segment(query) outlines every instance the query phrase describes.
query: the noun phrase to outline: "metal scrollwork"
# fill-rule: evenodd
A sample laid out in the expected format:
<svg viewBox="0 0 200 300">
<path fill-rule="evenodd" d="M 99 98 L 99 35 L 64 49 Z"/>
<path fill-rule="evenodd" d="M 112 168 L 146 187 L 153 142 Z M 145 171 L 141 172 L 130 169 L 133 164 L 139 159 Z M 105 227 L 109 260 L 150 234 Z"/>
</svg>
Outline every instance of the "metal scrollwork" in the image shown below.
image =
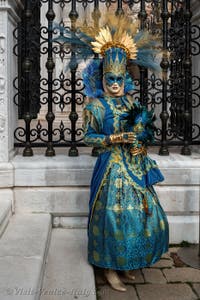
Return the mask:
<svg viewBox="0 0 200 300">
<path fill-rule="evenodd" d="M 195 56 L 200 54 L 200 26 L 194 25 L 192 25 L 191 28 L 191 54 Z"/>
<path fill-rule="evenodd" d="M 196 74 L 192 74 L 192 57 L 200 56 L 200 27 L 191 21 L 190 0 L 54 0 L 24 0 L 24 9 L 21 14 L 21 20 L 13 31 L 13 35 L 16 41 L 13 51 L 17 58 L 19 67 L 18 74 L 13 83 L 16 90 L 14 101 L 18 108 L 19 124 L 14 133 L 16 146 L 24 147 L 23 155 L 29 156 L 33 154 L 33 147 L 46 147 L 46 155 L 51 156 L 55 155 L 55 147 L 62 146 L 69 147 L 69 155 L 78 156 L 78 146 L 86 146 L 83 142 L 83 129 L 81 123 L 82 108 L 85 102 L 84 89 L 81 73 L 85 63 L 79 63 L 83 56 L 82 47 L 67 46 L 55 37 L 68 36 L 79 33 L 79 24 L 89 24 L 89 18 L 97 28 L 100 24 L 100 20 L 106 11 L 115 13 L 119 15 L 127 12 L 135 20 L 139 18 L 140 22 L 140 28 L 148 30 L 152 33 L 160 35 L 164 49 L 160 61 L 162 71 L 158 74 L 154 74 L 145 68 L 136 69 L 136 78 L 133 70 L 133 77 L 135 88 L 131 93 L 134 99 L 139 101 L 150 109 L 154 109 L 156 116 L 155 145 L 160 146 L 159 155 L 169 155 L 168 146 L 173 145 L 182 145 L 181 153 L 185 155 L 190 154 L 190 144 L 200 144 L 200 125 L 197 120 L 200 108 L 200 77 Z"/>
</svg>

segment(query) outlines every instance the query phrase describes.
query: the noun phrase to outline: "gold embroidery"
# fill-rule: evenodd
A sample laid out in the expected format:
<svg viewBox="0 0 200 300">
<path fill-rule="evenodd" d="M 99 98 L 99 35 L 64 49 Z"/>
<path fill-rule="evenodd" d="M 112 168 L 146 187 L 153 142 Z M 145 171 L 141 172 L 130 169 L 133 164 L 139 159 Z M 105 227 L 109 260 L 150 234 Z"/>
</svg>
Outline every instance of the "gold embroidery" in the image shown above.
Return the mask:
<svg viewBox="0 0 200 300">
<path fill-rule="evenodd" d="M 124 235 L 122 231 L 120 230 L 118 230 L 114 233 L 114 237 L 118 240 L 123 240 L 124 239 Z"/>
<path fill-rule="evenodd" d="M 116 188 L 122 188 L 122 178 L 118 178 L 115 180 L 115 184 Z"/>
<path fill-rule="evenodd" d="M 116 223 L 119 224 L 120 222 L 120 218 L 116 218 Z"/>
<path fill-rule="evenodd" d="M 163 231 L 165 228 L 165 224 L 163 220 L 160 220 L 160 226 Z"/>
<path fill-rule="evenodd" d="M 124 257 L 117 257 L 117 263 L 120 265 L 125 265 L 126 263 L 126 258 Z"/>
<path fill-rule="evenodd" d="M 152 253 L 150 253 L 146 255 L 146 259 L 147 263 L 150 263 L 152 259 Z"/>
<path fill-rule="evenodd" d="M 93 251 L 93 256 L 95 261 L 99 261 L 100 260 L 99 253 L 97 251 Z"/>
<path fill-rule="evenodd" d="M 117 212 L 120 212 L 124 210 L 120 204 L 116 204 L 112 207 L 107 209 L 115 210 L 113 211 Z"/>
<path fill-rule="evenodd" d="M 133 231 L 132 233 L 128 234 L 128 237 L 136 237 L 138 235 Z"/>
<path fill-rule="evenodd" d="M 144 236 L 149 237 L 151 236 L 151 234 L 149 230 L 147 229 L 145 229 L 144 234 Z"/>
<path fill-rule="evenodd" d="M 93 227 L 93 233 L 95 236 L 99 235 L 99 229 L 95 224 Z"/>
<path fill-rule="evenodd" d="M 94 246 L 97 246 L 98 244 L 96 240 L 93 241 Z"/>
</svg>

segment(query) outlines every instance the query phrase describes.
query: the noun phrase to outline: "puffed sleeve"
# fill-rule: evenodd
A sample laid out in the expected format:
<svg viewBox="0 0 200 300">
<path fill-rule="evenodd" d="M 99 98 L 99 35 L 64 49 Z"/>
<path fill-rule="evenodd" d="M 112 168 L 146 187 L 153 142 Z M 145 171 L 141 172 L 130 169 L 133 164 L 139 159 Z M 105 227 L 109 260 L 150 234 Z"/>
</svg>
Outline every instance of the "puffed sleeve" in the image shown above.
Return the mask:
<svg viewBox="0 0 200 300">
<path fill-rule="evenodd" d="M 103 147 L 107 145 L 106 140 L 106 135 L 102 133 L 102 127 L 104 114 L 104 110 L 99 106 L 96 104 L 92 104 L 90 103 L 84 108 L 83 113 L 83 122 L 84 138 L 84 142 L 89 146 L 99 147 Z"/>
</svg>

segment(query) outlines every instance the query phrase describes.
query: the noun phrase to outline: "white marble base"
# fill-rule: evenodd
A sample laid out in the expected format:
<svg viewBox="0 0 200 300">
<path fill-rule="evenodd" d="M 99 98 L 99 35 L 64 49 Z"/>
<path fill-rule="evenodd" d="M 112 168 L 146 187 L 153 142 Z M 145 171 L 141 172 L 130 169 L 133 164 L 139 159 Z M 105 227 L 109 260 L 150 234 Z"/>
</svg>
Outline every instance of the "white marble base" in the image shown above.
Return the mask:
<svg viewBox="0 0 200 300">
<path fill-rule="evenodd" d="M 198 214 L 199 210 L 200 190 L 199 186 L 184 185 L 180 186 L 156 186 L 158 185 L 154 186 L 154 187 L 156 191 L 163 209 L 167 212 L 171 214 Z"/>
<path fill-rule="evenodd" d="M 184 216 L 173 216 L 167 215 L 167 217 L 169 224 L 169 243 L 172 244 L 177 244 L 183 242 L 181 241 L 186 241 L 190 243 L 198 243 L 199 241 L 199 232 L 198 234 L 199 226 L 199 217 L 197 216 L 190 216 L 192 215 Z M 87 228 L 87 218 L 85 217 L 54 217 L 53 220 L 53 227 L 72 228 Z"/>
<path fill-rule="evenodd" d="M 60 155 L 53 157 L 47 157 L 40 155 L 36 155 L 32 157 L 23 157 L 19 155 L 15 156 L 12 162 L 14 169 L 14 176 L 15 186 L 89 186 L 92 174 L 92 173 L 96 160 L 96 158 L 86 154 L 83 154 L 77 157 L 69 157 L 65 155 Z M 150 157 L 156 160 L 160 169 L 165 177 L 165 181 L 161 185 L 200 185 L 200 153 L 194 153 L 190 156 L 184 156 L 177 153 L 173 153 L 168 156 L 160 156 L 154 153 L 150 153 Z"/>
<path fill-rule="evenodd" d="M 89 187 L 80 187 L 75 187 L 26 187 L 17 187 L 14 189 L 15 205 L 15 209 L 16 213 L 25 212 L 49 212 L 55 215 L 73 215 L 88 214 L 89 191 Z"/>
<path fill-rule="evenodd" d="M 88 217 L 86 216 L 72 216 L 64 217 L 56 216 L 54 217 L 53 218 L 53 227 L 57 228 L 59 227 L 71 229 L 76 228 L 87 228 L 87 223 Z"/>
<path fill-rule="evenodd" d="M 195 243 L 195 244 L 199 242 L 199 217 L 197 216 L 167 216 L 169 224 L 169 231 L 170 243 L 174 243 L 175 244 L 183 242 L 181 241 L 186 241 L 191 243 Z"/>
<path fill-rule="evenodd" d="M 71 216 L 72 215 L 88 215 L 89 192 L 90 194 L 89 187 L 26 187 L 14 188 L 15 208 L 15 213 L 26 212 L 49 212 L 55 215 Z M 162 206 L 165 211 L 171 214 L 197 214 L 199 210 L 199 198 L 200 192 L 198 186 L 160 186 L 156 185 L 155 188 Z"/>
<path fill-rule="evenodd" d="M 14 199 L 14 210 L 16 214 L 27 213 L 52 213 L 55 227 L 80 228 L 86 227 L 88 213 L 89 189 L 92 174 L 96 159 L 87 153 L 84 153 L 77 157 L 69 157 L 66 155 L 60 154 L 54 157 L 48 157 L 38 154 L 32 157 L 24 157 L 18 155 L 8 164 L 0 164 L 0 173 L 9 174 L 9 176 L 2 176 L 3 180 L 3 186 L 7 184 L 9 196 L 5 194 L 5 189 L 0 189 L 0 199 L 7 197 Z M 156 160 L 160 169 L 163 173 L 166 180 L 156 185 L 155 186 L 161 205 L 170 218 L 171 242 L 176 243 L 186 240 L 190 242 L 194 241 L 198 242 L 196 235 L 196 227 L 198 223 L 197 219 L 186 225 L 190 228 L 189 235 L 185 223 L 185 218 L 194 218 L 198 216 L 200 194 L 199 190 L 200 174 L 200 153 L 195 152 L 190 156 L 183 156 L 177 153 L 172 153 L 168 156 L 160 156 L 152 151 L 149 156 Z M 174 225 L 174 218 L 179 220 L 179 225 Z M 180 233 L 176 226 L 180 226 L 183 236 Z"/>
<path fill-rule="evenodd" d="M 47 264 L 44 276 L 43 285 L 42 287 L 44 291 L 49 291 L 54 290 L 56 294 L 49 295 L 42 294 L 40 300 L 54 300 L 58 299 L 63 300 L 68 300 L 77 299 L 81 300 L 85 299 L 92 300 L 97 300 L 94 273 L 92 266 L 87 261 L 87 233 L 85 229 L 67 229 L 59 228 L 52 230 L 52 236 L 47 259 Z M 58 294 L 59 290 L 61 294 Z"/>
<path fill-rule="evenodd" d="M 0 204 L 1 206 L 1 202 L 6 201 L 8 201 L 10 203 L 11 207 L 11 212 L 14 214 L 15 213 L 14 202 L 13 188 L 0 188 Z"/>
<path fill-rule="evenodd" d="M 14 187 L 14 169 L 12 163 L 1 163 L 0 161 L 0 188 Z"/>
<path fill-rule="evenodd" d="M 0 299 L 5 300 L 18 299 L 23 300 L 27 299 L 34 300 L 39 300 L 40 296 L 40 291 L 46 260 L 51 232 L 51 218 L 49 214 L 30 214 L 22 215 L 13 215 L 8 226 L 0 240 Z"/>
<path fill-rule="evenodd" d="M 9 220 L 12 215 L 11 206 L 12 208 L 12 203 L 11 199 L 7 198 L 0 200 L 0 237 L 1 237 L 5 230 L 9 222 Z"/>
</svg>

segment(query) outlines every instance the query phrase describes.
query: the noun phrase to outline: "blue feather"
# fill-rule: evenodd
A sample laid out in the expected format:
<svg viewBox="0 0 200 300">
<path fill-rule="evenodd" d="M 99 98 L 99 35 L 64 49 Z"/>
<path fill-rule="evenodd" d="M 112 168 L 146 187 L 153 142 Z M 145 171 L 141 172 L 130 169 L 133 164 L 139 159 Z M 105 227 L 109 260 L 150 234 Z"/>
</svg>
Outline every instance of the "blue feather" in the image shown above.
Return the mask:
<svg viewBox="0 0 200 300">
<path fill-rule="evenodd" d="M 102 65 L 102 60 L 98 59 L 93 59 L 86 67 L 83 71 L 82 75 L 83 77 L 83 82 L 85 86 L 85 95 L 92 98 L 97 98 L 102 96 L 103 94 L 102 75 L 101 69 Z"/>
</svg>

